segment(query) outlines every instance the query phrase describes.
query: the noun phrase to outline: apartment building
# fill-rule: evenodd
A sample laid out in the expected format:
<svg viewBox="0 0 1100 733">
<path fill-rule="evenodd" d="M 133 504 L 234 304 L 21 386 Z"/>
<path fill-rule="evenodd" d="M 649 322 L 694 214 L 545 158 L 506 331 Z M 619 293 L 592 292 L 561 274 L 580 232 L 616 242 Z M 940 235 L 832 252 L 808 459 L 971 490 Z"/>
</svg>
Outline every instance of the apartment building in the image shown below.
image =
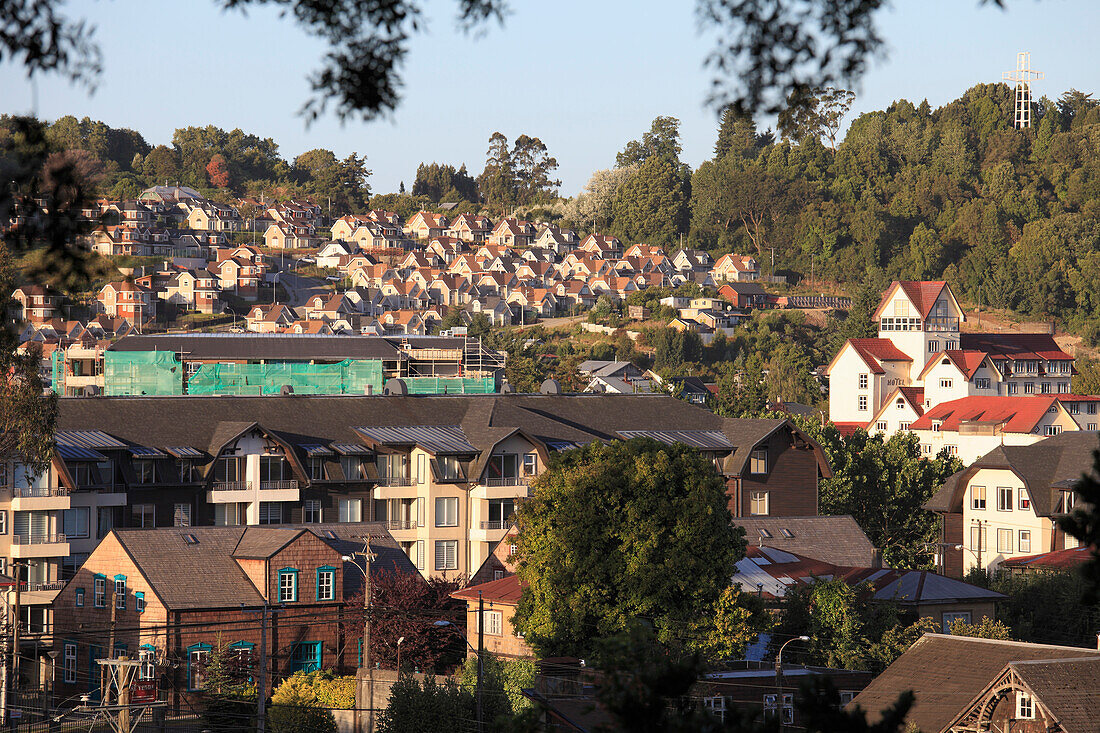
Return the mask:
<svg viewBox="0 0 1100 733">
<path fill-rule="evenodd" d="M 402 396 L 138 397 L 63 399 L 60 404 L 58 445 L 79 447 L 59 458 L 58 478 L 66 496 L 88 496 L 85 532 L 90 539 L 118 527 L 239 526 L 298 523 L 383 521 L 409 559 L 425 575 L 465 576 L 478 568 L 507 532 L 517 504 L 529 496 L 531 481 L 545 470 L 552 452 L 600 441 L 646 437 L 670 444 L 682 442 L 700 449 L 726 477 L 732 513 L 737 516 L 816 515 L 818 478 L 831 474 L 821 447 L 786 420 L 732 420 L 663 395 L 544 395 Z M 49 516 L 42 534 L 62 532 L 63 516 Z"/>
<path fill-rule="evenodd" d="M 830 419 L 844 432 L 861 428 L 890 434 L 904 429 L 936 405 L 961 398 L 1051 394 L 1069 394 L 1074 360 L 1047 334 L 962 333 L 960 327 L 967 319 L 946 281 L 895 281 L 889 286 L 872 318 L 880 327 L 876 338 L 848 339 L 827 368 L 830 385 Z"/>
<path fill-rule="evenodd" d="M 997 568 L 1004 559 L 1017 555 L 1028 555 L 1075 547 L 1078 543 L 1057 527 L 1057 518 L 1073 510 L 1079 499 L 1074 487 L 1082 475 L 1092 472 L 1093 452 L 1100 444 L 1097 432 L 1072 430 L 1028 445 L 999 446 L 949 478 L 924 507 L 942 516 L 941 542 L 937 560 L 946 574 L 961 577 L 974 567 L 990 570 Z"/>
</svg>

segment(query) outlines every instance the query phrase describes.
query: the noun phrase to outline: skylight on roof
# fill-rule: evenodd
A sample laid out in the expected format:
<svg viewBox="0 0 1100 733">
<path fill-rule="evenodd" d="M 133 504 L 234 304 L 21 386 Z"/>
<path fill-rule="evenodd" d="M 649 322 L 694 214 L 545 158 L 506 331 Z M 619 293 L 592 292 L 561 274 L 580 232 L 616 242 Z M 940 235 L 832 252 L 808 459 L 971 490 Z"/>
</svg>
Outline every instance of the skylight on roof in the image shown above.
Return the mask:
<svg viewBox="0 0 1100 733">
<path fill-rule="evenodd" d="M 794 534 L 789 529 L 785 528 L 781 528 L 781 532 L 784 537 L 788 539 L 794 539 Z"/>
<path fill-rule="evenodd" d="M 762 538 L 771 538 L 772 536 L 769 530 L 763 528 L 759 528 L 758 531 Z"/>
<path fill-rule="evenodd" d="M 198 544 L 197 538 L 193 533 L 188 533 L 182 535 L 186 543 L 190 545 Z"/>
<path fill-rule="evenodd" d="M 327 539 L 334 540 L 338 539 L 334 531 L 330 530 L 324 530 L 324 534 Z"/>
</svg>

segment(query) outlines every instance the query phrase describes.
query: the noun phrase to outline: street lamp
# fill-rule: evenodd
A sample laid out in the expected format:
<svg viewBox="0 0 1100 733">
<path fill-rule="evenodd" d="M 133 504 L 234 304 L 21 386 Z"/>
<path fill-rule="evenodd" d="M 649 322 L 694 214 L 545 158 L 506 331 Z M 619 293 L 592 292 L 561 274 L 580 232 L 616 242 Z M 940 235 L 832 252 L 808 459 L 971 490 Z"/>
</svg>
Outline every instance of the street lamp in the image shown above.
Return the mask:
<svg viewBox="0 0 1100 733">
<path fill-rule="evenodd" d="M 398 676 L 401 672 L 401 645 L 405 639 L 402 635 L 397 641 L 397 661 L 396 665 Z"/>
<path fill-rule="evenodd" d="M 776 710 L 779 718 L 781 730 L 784 726 L 784 722 L 782 712 L 782 654 L 787 645 L 796 641 L 806 642 L 811 640 L 809 636 L 803 635 L 790 639 L 782 644 L 777 654 L 775 664 L 776 686 Z"/>
<path fill-rule="evenodd" d="M 364 552 L 354 553 L 364 557 L 364 566 L 362 567 L 356 562 L 353 555 L 343 555 L 341 558 L 344 562 L 353 566 L 360 571 L 364 578 L 364 599 L 363 603 L 364 615 L 364 626 L 362 642 L 362 653 L 360 659 L 360 670 L 365 669 L 368 682 L 368 731 L 374 731 L 374 723 L 373 719 L 374 703 L 373 669 L 370 664 L 370 636 L 371 584 L 369 565 L 375 556 L 370 552 L 369 541 Z"/>
</svg>

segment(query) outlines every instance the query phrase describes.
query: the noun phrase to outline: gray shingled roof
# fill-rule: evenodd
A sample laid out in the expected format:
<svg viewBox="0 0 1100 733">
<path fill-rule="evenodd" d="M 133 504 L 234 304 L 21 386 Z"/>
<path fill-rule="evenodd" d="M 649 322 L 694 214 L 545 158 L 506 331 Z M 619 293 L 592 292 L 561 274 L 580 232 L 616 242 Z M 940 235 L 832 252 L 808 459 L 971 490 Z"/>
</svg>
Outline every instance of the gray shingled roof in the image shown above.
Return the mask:
<svg viewBox="0 0 1100 733">
<path fill-rule="evenodd" d="M 969 478 L 982 468 L 1008 469 L 1020 476 L 1028 490 L 1035 511 L 1038 516 L 1050 516 L 1053 511 L 1054 493 L 1048 489 L 1060 484 L 1067 488 L 1092 469 L 1094 451 L 1100 448 L 1100 434 L 1094 431 L 1071 431 L 1024 446 L 999 446 L 961 471 L 949 477 L 924 507 L 931 511 L 961 512 L 961 504 Z"/>
<path fill-rule="evenodd" d="M 276 553 L 304 531 L 312 532 L 344 556 L 362 550 L 368 536 L 375 556 L 372 567 L 381 572 L 417 572 L 383 524 L 374 522 L 274 526 L 161 528 L 155 529 L 117 529 L 113 532 L 158 596 L 170 610 L 237 607 L 263 604 L 263 598 L 234 558 L 266 558 Z M 354 594 L 362 583 L 361 574 L 351 570 L 344 573 L 344 597 Z M 191 543 L 186 539 L 189 534 L 198 541 Z"/>
<path fill-rule="evenodd" d="M 865 688 L 850 704 L 867 711 L 869 721 L 879 721 L 883 709 L 894 703 L 901 692 L 912 689 L 916 700 L 906 722 L 927 733 L 939 732 L 982 691 L 1009 662 L 1100 656 L 1100 652 L 1088 649 L 934 634 L 926 634 Z"/>
<path fill-rule="evenodd" d="M 1083 657 L 1075 659 L 1015 662 L 1010 665 L 1039 700 L 1055 717 L 1066 733 L 1096 733 L 1100 728 L 1100 657 Z"/>
<path fill-rule="evenodd" d="M 734 524 L 744 527 L 748 544 L 770 547 L 836 565 L 850 567 L 873 567 L 875 560 L 875 548 L 867 536 L 850 515 L 831 516 L 779 517 L 739 517 L 734 519 Z M 766 538 L 761 534 L 761 528 L 771 536 Z M 782 530 L 788 530 L 793 536 L 788 538 Z"/>
</svg>

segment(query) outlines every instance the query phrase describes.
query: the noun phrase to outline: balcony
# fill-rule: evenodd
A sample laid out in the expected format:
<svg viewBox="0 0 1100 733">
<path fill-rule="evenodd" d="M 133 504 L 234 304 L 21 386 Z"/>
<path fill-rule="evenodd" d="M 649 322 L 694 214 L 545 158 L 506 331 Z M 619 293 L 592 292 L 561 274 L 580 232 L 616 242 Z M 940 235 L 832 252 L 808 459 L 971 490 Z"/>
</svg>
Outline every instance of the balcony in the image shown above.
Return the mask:
<svg viewBox="0 0 1100 733">
<path fill-rule="evenodd" d="M 951 317 L 929 317 L 925 319 L 925 332 L 948 332 L 957 333 L 959 330 L 959 318 Z"/>
<path fill-rule="evenodd" d="M 412 486 L 413 482 L 411 476 L 388 476 L 380 475 L 377 479 L 377 485 L 391 487 L 405 487 Z"/>
<path fill-rule="evenodd" d="M 254 487 L 252 481 L 235 481 L 233 482 L 215 482 L 212 487 L 211 491 L 207 492 L 207 498 L 210 503 L 238 503 L 251 501 L 250 493 Z"/>
<path fill-rule="evenodd" d="M 300 497 L 299 492 L 298 480 L 268 480 L 270 481 L 259 481 L 258 499 L 264 501 L 298 501 Z"/>
<path fill-rule="evenodd" d="M 494 520 L 492 521 L 483 521 L 480 525 L 482 530 L 491 531 L 504 530 L 509 528 L 513 522 L 509 520 Z"/>
<path fill-rule="evenodd" d="M 70 546 L 65 534 L 40 534 L 26 535 L 12 534 L 12 540 L 11 551 L 13 559 L 55 557 L 63 557 L 70 555 Z"/>
<path fill-rule="evenodd" d="M 11 511 L 31 511 L 36 510 L 40 511 L 63 510 L 71 508 L 69 489 L 62 487 L 13 487 L 12 493 Z"/>
<path fill-rule="evenodd" d="M 409 530 L 417 528 L 417 522 L 413 519 L 393 519 L 389 520 L 383 520 L 383 524 L 390 530 Z"/>
<path fill-rule="evenodd" d="M 491 487 L 498 487 L 527 486 L 532 477 L 524 476 L 504 476 L 502 477 L 490 477 L 485 480 L 485 485 Z"/>
</svg>

